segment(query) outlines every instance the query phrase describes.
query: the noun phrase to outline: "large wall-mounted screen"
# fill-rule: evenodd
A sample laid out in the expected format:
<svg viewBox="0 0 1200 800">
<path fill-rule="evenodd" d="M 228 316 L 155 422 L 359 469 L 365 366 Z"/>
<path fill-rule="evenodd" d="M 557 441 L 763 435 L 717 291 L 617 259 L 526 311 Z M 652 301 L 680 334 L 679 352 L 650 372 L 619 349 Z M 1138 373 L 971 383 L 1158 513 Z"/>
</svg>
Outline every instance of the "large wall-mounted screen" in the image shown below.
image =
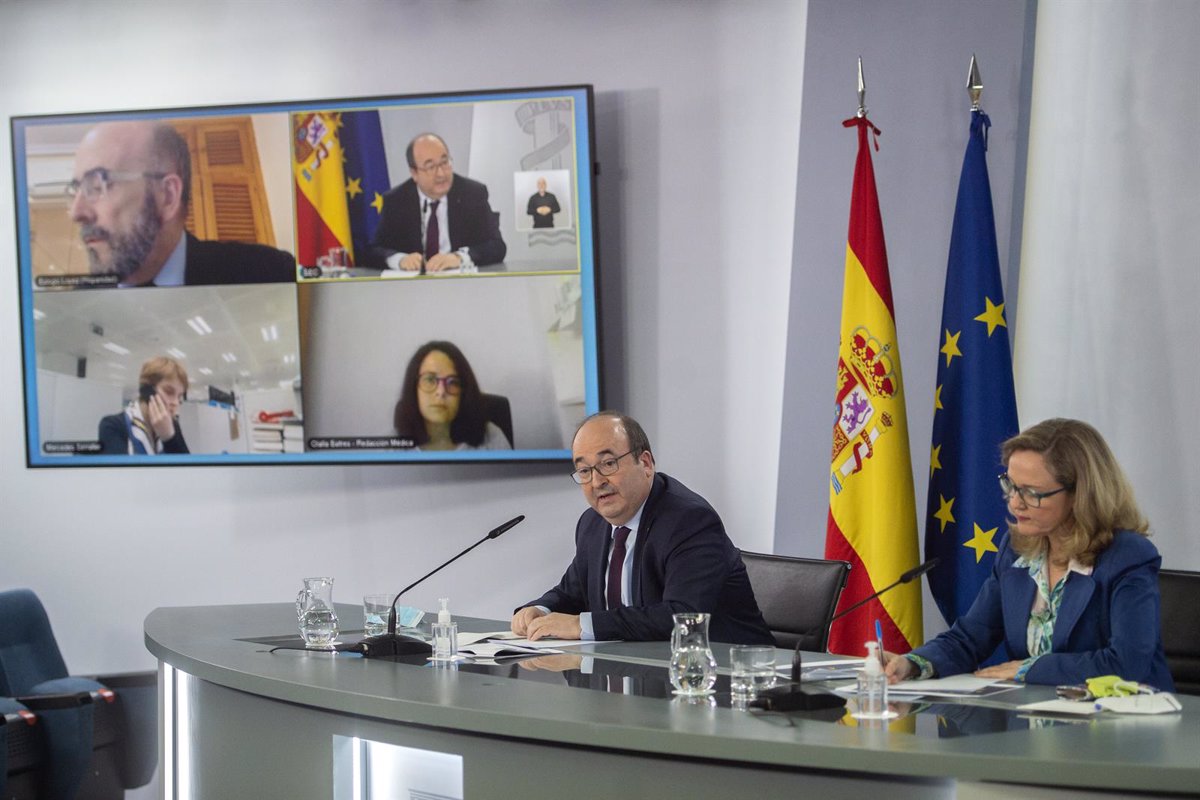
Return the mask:
<svg viewBox="0 0 1200 800">
<path fill-rule="evenodd" d="M 31 466 L 516 461 L 569 459 L 570 437 L 581 418 L 600 409 L 591 86 L 573 86 L 363 99 L 27 117 L 12 119 L 25 390 L 27 463 Z"/>
</svg>

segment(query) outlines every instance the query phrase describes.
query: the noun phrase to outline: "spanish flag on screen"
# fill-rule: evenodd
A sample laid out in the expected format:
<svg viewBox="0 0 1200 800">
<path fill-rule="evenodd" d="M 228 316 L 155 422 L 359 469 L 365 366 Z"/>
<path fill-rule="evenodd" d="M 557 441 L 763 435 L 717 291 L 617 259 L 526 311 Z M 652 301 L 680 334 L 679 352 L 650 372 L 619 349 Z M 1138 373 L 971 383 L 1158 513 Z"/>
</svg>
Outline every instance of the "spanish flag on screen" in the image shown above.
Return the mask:
<svg viewBox="0 0 1200 800">
<path fill-rule="evenodd" d="M 355 263 L 348 206 L 343 153 L 338 134 L 341 123 L 341 114 L 321 112 L 305 112 L 292 115 L 293 141 L 293 170 L 296 187 L 297 257 L 300 265 L 307 267 L 317 266 L 319 258 L 335 248 L 346 248 L 350 262 Z"/>
<path fill-rule="evenodd" d="M 845 121 L 845 127 L 857 127 L 858 151 L 853 180 L 845 269 L 830 480 L 830 500 L 825 557 L 849 561 L 853 565 L 838 608 L 843 610 L 896 580 L 919 562 L 914 490 L 906 420 L 904 391 L 884 237 L 867 131 L 879 132 L 864 116 Z M 881 622 L 886 650 L 905 653 L 923 640 L 920 581 L 900 585 L 833 624 L 829 644 L 831 653 L 864 654 L 863 642 L 875 639 L 875 620 Z"/>
</svg>

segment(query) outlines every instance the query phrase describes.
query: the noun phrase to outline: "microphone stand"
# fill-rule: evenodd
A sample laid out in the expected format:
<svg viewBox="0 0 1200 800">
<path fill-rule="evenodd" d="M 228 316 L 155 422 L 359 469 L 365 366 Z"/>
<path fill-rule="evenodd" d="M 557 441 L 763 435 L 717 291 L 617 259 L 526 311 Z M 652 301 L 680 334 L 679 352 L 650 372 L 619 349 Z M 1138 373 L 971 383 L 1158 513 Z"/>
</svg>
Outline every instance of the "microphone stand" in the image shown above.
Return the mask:
<svg viewBox="0 0 1200 800">
<path fill-rule="evenodd" d="M 345 651 L 361 653 L 365 658 L 375 658 L 416 655 L 431 655 L 433 646 L 428 642 L 416 637 L 396 633 L 397 621 L 396 603 L 402 595 L 465 555 L 484 542 L 498 537 L 524 520 L 526 516 L 520 515 L 504 523 L 491 531 L 479 540 L 400 591 L 394 598 L 389 612 L 387 633 L 365 638 L 355 644 L 337 648 Z"/>
<path fill-rule="evenodd" d="M 774 711 L 808 711 L 844 707 L 846 700 L 840 696 L 823 693 L 811 694 L 802 690 L 802 665 L 801 646 L 806 638 L 819 628 L 813 628 L 803 634 L 797 643 L 793 656 L 790 682 L 786 685 L 765 690 L 749 703 L 750 707 Z M 940 558 L 936 557 L 902 574 L 897 581 L 877 591 L 833 616 L 825 625 L 829 625 L 900 585 L 908 583 L 934 569 L 940 562 Z"/>
</svg>

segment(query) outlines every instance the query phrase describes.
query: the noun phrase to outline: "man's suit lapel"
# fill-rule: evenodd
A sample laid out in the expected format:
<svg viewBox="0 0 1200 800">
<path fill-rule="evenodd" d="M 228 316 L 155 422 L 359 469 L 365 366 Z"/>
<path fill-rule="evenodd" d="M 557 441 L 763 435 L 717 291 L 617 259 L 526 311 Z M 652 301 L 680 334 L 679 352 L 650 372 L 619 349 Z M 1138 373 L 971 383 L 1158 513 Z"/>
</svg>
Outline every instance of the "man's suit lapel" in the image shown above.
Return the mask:
<svg viewBox="0 0 1200 800">
<path fill-rule="evenodd" d="M 657 502 L 664 489 L 665 480 L 661 475 L 655 473 L 650 493 L 642 510 L 638 532 L 634 547 L 634 555 L 631 566 L 632 571 L 631 580 L 631 600 L 634 605 L 645 605 L 642 595 L 642 577 L 644 572 L 645 556 L 650 543 L 657 507 Z"/>
<path fill-rule="evenodd" d="M 605 589 L 604 584 L 606 572 L 607 553 L 611 544 L 611 526 L 602 518 L 597 515 L 593 531 L 593 542 L 590 548 L 588 586 L 588 607 L 590 611 L 606 610 Z"/>
<path fill-rule="evenodd" d="M 459 242 L 463 241 L 464 227 L 467 223 L 463 216 L 462 209 L 462 195 L 456 181 L 451 187 L 445 198 L 447 205 L 447 220 L 452 251 L 457 251 L 461 246 Z"/>
</svg>

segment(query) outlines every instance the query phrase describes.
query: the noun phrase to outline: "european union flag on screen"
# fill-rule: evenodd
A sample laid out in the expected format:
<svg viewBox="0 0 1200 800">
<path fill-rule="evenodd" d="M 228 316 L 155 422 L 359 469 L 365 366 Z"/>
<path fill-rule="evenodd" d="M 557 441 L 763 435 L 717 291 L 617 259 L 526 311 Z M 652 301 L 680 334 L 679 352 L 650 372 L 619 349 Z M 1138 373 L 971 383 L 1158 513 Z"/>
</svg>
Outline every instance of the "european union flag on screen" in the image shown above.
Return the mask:
<svg viewBox="0 0 1200 800">
<path fill-rule="evenodd" d="M 939 351 L 925 536 L 925 558 L 940 557 L 943 562 L 928 575 L 933 596 L 948 625 L 968 610 L 992 567 L 997 547 L 1006 530 L 1006 507 L 996 479 L 1002 471 L 1000 444 L 1018 431 L 1011 354 L 995 232 L 994 217 L 986 159 L 986 133 L 991 121 L 981 110 L 973 110 L 954 216 L 943 305 L 941 344 Z"/>
<path fill-rule="evenodd" d="M 347 184 L 346 188 L 352 239 L 356 264 L 363 263 L 366 250 L 378 224 L 382 209 L 383 195 L 391 188 L 378 110 L 344 112 L 341 117 L 342 126 L 339 131 L 339 140 L 345 156 L 344 170 Z"/>
</svg>

